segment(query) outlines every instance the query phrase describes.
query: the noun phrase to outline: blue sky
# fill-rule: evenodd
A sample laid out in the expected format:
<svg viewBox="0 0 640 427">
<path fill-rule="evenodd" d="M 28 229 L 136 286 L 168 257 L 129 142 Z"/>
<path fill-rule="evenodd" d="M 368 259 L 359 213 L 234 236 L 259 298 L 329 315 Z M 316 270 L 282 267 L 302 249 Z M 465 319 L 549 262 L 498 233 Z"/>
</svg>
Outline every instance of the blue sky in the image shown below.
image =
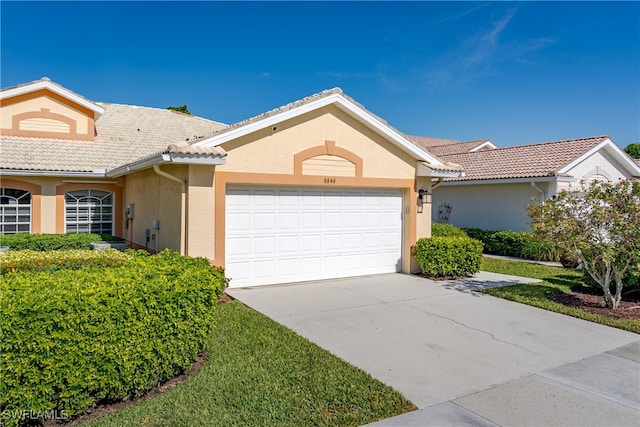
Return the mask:
<svg viewBox="0 0 640 427">
<path fill-rule="evenodd" d="M 158 107 L 187 104 L 193 114 L 230 124 L 335 86 L 406 134 L 466 140 L 488 138 L 500 146 L 609 134 L 621 147 L 640 140 L 640 2 L 204 2 L 1 2 L 1 87 L 6 87 L 46 77 L 92 100 Z"/>
</svg>

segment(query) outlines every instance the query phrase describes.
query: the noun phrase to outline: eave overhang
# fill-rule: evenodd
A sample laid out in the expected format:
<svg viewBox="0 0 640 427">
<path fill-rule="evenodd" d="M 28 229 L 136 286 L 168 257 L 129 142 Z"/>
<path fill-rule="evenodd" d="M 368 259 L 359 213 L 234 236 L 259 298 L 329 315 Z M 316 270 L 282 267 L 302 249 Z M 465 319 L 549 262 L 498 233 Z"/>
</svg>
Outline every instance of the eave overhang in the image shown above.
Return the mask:
<svg viewBox="0 0 640 427">
<path fill-rule="evenodd" d="M 226 156 L 217 156 L 193 154 L 175 153 L 160 153 L 107 171 L 106 176 L 116 178 L 134 172 L 150 168 L 156 164 L 160 165 L 165 164 L 196 165 L 221 165 L 225 164 Z"/>
<path fill-rule="evenodd" d="M 446 186 L 480 185 L 487 184 L 508 184 L 529 183 L 533 182 L 537 183 L 552 182 L 559 182 L 573 183 L 578 182 L 577 178 L 572 177 L 550 176 L 544 177 L 531 177 L 515 178 L 493 179 L 462 180 L 443 181 L 441 185 Z"/>
</svg>

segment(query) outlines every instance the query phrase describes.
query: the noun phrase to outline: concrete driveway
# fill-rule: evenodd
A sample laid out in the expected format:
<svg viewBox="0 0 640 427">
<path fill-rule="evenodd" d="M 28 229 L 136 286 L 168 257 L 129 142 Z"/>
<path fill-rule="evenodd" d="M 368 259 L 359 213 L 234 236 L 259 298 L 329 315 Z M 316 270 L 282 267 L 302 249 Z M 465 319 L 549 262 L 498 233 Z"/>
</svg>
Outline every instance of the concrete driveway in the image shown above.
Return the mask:
<svg viewBox="0 0 640 427">
<path fill-rule="evenodd" d="M 410 275 L 393 274 L 265 287 L 230 289 L 229 294 L 400 391 L 421 410 L 383 421 L 378 425 L 640 425 L 640 336 L 634 334 L 481 294 L 475 290 L 489 286 L 499 286 L 524 279 L 480 272 L 474 279 L 448 282 L 436 282 Z"/>
</svg>

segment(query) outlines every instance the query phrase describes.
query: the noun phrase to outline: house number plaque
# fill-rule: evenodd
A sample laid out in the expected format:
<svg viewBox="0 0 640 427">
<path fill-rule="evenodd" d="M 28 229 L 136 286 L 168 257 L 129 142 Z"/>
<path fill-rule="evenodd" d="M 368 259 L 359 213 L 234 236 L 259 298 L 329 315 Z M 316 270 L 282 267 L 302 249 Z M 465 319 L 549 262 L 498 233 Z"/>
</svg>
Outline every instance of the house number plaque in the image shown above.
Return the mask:
<svg viewBox="0 0 640 427">
<path fill-rule="evenodd" d="M 327 184 L 335 184 L 336 182 L 336 178 L 330 178 L 326 177 L 328 178 L 324 178 L 324 183 Z"/>
</svg>

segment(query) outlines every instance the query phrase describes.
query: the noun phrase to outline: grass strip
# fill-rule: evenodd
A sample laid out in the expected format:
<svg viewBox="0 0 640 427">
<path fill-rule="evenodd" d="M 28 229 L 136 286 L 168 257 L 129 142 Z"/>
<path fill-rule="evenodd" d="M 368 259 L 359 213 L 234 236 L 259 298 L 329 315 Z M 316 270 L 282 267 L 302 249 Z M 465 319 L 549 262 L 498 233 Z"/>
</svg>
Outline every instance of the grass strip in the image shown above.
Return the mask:
<svg viewBox="0 0 640 427">
<path fill-rule="evenodd" d="M 270 319 L 234 300 L 216 307 L 218 320 L 211 341 L 209 356 L 201 371 L 171 391 L 149 400 L 128 407 L 82 425 L 91 426 L 265 426 L 269 425 L 288 426 L 315 425 L 320 426 L 353 426 L 365 424 L 413 410 L 414 405 L 396 391 Z"/>
<path fill-rule="evenodd" d="M 551 300 L 551 296 L 558 293 L 570 293 L 575 288 L 579 288 L 582 283 L 582 272 L 555 267 L 525 262 L 502 260 L 488 257 L 484 257 L 482 267 L 483 271 L 540 279 L 542 282 L 527 284 L 523 284 L 483 290 L 483 293 L 559 313 L 640 334 L 640 320 L 632 319 L 618 319 L 593 313 L 577 308 L 567 306 Z"/>
</svg>

